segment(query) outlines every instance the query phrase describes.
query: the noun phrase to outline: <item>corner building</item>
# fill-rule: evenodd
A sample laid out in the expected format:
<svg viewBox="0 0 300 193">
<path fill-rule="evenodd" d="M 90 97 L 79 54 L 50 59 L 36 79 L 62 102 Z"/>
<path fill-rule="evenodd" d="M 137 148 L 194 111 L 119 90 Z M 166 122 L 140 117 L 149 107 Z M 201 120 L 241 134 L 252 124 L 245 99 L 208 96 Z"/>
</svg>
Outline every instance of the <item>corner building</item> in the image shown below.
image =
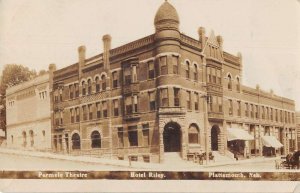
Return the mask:
<svg viewBox="0 0 300 193">
<path fill-rule="evenodd" d="M 55 71 L 53 75 L 52 107 L 52 131 L 53 149 L 58 152 L 82 155 L 102 156 L 120 159 L 128 159 L 149 162 L 163 162 L 168 156 L 168 152 L 178 152 L 181 158 L 187 160 L 190 153 L 195 152 L 213 151 L 221 156 L 230 155 L 227 145 L 227 127 L 237 126 L 247 130 L 247 125 L 253 122 L 242 114 L 237 120 L 227 113 L 228 99 L 232 100 L 237 99 L 258 105 L 272 106 L 275 99 L 270 95 L 262 100 L 256 101 L 258 90 L 247 88 L 241 85 L 242 60 L 241 55 L 235 56 L 223 51 L 222 45 L 223 41 L 221 36 L 216 36 L 212 33 L 208 38 L 203 27 L 198 29 L 199 39 L 194 39 L 179 32 L 179 19 L 176 9 L 166 0 L 157 11 L 154 21 L 155 33 L 151 35 L 111 50 L 111 37 L 107 35 L 103 36 L 103 53 L 91 58 L 85 58 L 85 46 L 78 47 L 79 62 L 65 68 Z M 281 105 L 280 107 L 283 112 L 289 112 L 292 118 L 294 110 L 294 101 L 277 97 Z M 238 82 L 239 92 L 227 88 L 228 80 L 233 87 Z M 260 129 L 259 123 L 255 121 L 255 126 Z M 260 150 L 257 142 L 255 148 Z M 291 123 L 290 128 L 295 128 Z"/>
</svg>

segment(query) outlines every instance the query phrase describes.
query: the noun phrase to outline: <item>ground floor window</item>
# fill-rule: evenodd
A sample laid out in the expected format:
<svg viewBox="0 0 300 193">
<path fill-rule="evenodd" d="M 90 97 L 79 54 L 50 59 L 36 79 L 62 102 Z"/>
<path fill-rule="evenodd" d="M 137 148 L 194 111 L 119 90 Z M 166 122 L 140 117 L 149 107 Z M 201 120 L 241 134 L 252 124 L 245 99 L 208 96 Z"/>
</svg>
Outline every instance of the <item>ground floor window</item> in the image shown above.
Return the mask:
<svg viewBox="0 0 300 193">
<path fill-rule="evenodd" d="M 132 146 L 138 146 L 138 137 L 137 126 L 132 126 L 128 127 L 128 133 L 129 145 Z"/>
<path fill-rule="evenodd" d="M 193 124 L 189 127 L 188 139 L 189 137 L 189 143 L 192 144 L 198 144 L 199 142 L 199 130 L 197 126 Z"/>
<path fill-rule="evenodd" d="M 73 150 L 78 149 L 80 149 L 80 145 L 81 147 L 80 142 L 80 138 L 79 134 L 76 133 L 72 135 L 72 148 Z"/>
<path fill-rule="evenodd" d="M 93 131 L 91 135 L 91 143 L 92 141 L 91 146 L 93 148 L 101 148 L 101 136 L 99 132 L 97 131 Z"/>
</svg>

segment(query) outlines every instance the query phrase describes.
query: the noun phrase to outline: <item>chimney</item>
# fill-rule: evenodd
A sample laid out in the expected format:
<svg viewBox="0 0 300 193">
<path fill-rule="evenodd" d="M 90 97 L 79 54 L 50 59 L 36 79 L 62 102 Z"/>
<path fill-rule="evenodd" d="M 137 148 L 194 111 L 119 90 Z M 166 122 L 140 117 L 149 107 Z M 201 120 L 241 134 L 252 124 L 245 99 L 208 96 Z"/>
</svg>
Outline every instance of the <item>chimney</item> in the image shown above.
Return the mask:
<svg viewBox="0 0 300 193">
<path fill-rule="evenodd" d="M 79 47 L 78 48 L 78 52 L 79 62 L 79 66 L 82 67 L 85 65 L 85 59 L 86 51 L 86 47 L 85 46 L 81 46 Z"/>
<path fill-rule="evenodd" d="M 53 76 L 54 71 L 56 71 L 56 66 L 53 62 L 51 65 L 50 63 L 48 68 L 49 74 L 49 88 L 51 93 L 53 86 L 53 78 L 54 74 Z"/>
<path fill-rule="evenodd" d="M 222 57 L 223 57 L 223 38 L 220 34 L 218 37 L 217 35 L 217 42 L 218 42 Z"/>
<path fill-rule="evenodd" d="M 109 69 L 110 65 L 110 57 L 111 41 L 111 36 L 109 34 L 105 34 L 107 35 L 104 35 L 102 39 L 103 41 L 103 57 L 104 69 Z"/>
<path fill-rule="evenodd" d="M 205 28 L 203 27 L 199 27 L 198 31 L 199 39 L 200 43 L 201 41 L 201 49 L 203 49 L 205 45 L 206 41 L 205 32 Z"/>
</svg>

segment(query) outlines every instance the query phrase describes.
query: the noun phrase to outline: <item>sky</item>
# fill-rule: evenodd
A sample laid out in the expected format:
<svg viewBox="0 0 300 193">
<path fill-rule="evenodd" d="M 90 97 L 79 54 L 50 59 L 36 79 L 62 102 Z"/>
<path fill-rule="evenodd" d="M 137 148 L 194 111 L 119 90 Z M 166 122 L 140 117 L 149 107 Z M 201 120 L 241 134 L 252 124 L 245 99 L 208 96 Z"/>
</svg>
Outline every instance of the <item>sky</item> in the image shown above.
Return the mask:
<svg viewBox="0 0 300 193">
<path fill-rule="evenodd" d="M 102 36 L 109 33 L 112 37 L 112 48 L 114 48 L 154 33 L 153 19 L 157 10 L 164 0 L 44 0 L 0 0 L 0 72 L 4 65 L 14 63 L 21 64 L 37 71 L 48 68 L 49 63 L 55 63 L 59 69 L 77 62 L 78 58 L 77 49 L 80 45 L 86 45 L 88 58 L 102 52 Z M 224 50 L 235 55 L 241 51 L 243 58 L 243 74 L 242 81 L 244 85 L 255 87 L 258 83 L 262 89 L 268 91 L 273 90 L 275 94 L 296 100 L 296 109 L 300 111 L 300 0 L 168 0 L 177 10 L 180 20 L 180 31 L 189 36 L 198 39 L 197 31 L 200 26 L 206 27 L 207 36 L 213 30 L 216 35 L 222 35 L 224 40 Z"/>
</svg>

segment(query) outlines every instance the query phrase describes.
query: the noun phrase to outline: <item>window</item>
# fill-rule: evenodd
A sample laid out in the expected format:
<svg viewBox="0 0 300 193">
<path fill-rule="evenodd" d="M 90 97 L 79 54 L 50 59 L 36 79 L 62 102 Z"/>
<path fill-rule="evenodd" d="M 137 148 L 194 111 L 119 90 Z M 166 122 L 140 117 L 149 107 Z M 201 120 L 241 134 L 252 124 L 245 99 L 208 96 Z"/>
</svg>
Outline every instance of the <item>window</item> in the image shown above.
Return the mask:
<svg viewBox="0 0 300 193">
<path fill-rule="evenodd" d="M 60 123 L 62 126 L 63 122 L 63 111 L 60 111 Z"/>
<path fill-rule="evenodd" d="M 187 91 L 187 99 L 186 97 L 187 103 L 187 109 L 190 110 L 191 110 L 191 92 L 189 91 Z"/>
<path fill-rule="evenodd" d="M 113 81 L 113 88 L 117 88 L 118 86 L 118 72 L 116 71 L 112 73 Z"/>
<path fill-rule="evenodd" d="M 75 90 L 75 97 L 79 97 L 79 84 L 77 83 L 74 84 Z"/>
<path fill-rule="evenodd" d="M 217 84 L 221 84 L 222 83 L 221 80 L 221 70 L 219 69 L 217 69 L 216 73 L 217 71 Z"/>
<path fill-rule="evenodd" d="M 152 60 L 148 62 L 148 79 L 153 79 L 155 77 L 154 64 L 154 60 L 153 62 Z"/>
<path fill-rule="evenodd" d="M 253 104 L 250 104 L 250 110 L 251 118 L 254 118 L 254 109 Z"/>
<path fill-rule="evenodd" d="M 155 94 L 155 92 L 153 91 L 154 92 L 149 92 L 149 99 L 150 107 L 150 111 L 152 111 L 156 110 L 156 102 L 155 97 L 156 99 Z"/>
<path fill-rule="evenodd" d="M 230 73 L 227 78 L 228 80 L 228 90 L 232 90 L 232 79 Z"/>
<path fill-rule="evenodd" d="M 236 88 L 239 93 L 240 90 L 240 81 L 239 77 L 237 77 L 237 81 Z"/>
<path fill-rule="evenodd" d="M 88 81 L 88 95 L 91 95 L 92 93 L 92 83 L 90 79 Z"/>
<path fill-rule="evenodd" d="M 266 118 L 268 121 L 270 117 L 269 114 L 269 109 L 270 108 L 266 107 Z"/>
<path fill-rule="evenodd" d="M 58 90 L 54 91 L 54 100 L 55 102 L 59 102 L 58 91 L 56 91 Z M 13 101 L 10 101 L 10 106 L 13 106 Z"/>
<path fill-rule="evenodd" d="M 129 126 L 128 129 L 128 133 L 129 145 L 130 147 L 134 146 L 138 146 L 138 137 L 137 126 Z"/>
<path fill-rule="evenodd" d="M 75 110 L 76 112 L 76 122 L 79 122 L 80 120 L 80 111 L 78 106 Z"/>
<path fill-rule="evenodd" d="M 133 112 L 136 113 L 138 112 L 138 99 L 137 95 L 134 95 L 133 98 L 133 105 L 134 109 L 133 107 Z"/>
<path fill-rule="evenodd" d="M 218 98 L 219 112 L 223 112 L 223 101 L 222 97 L 218 97 Z"/>
<path fill-rule="evenodd" d="M 132 109 L 132 97 L 131 96 L 127 96 L 125 99 L 125 105 L 126 113 L 127 115 L 132 114 L 133 110 Z"/>
<path fill-rule="evenodd" d="M 149 145 L 149 124 L 143 124 L 143 131 L 142 129 L 143 137 L 143 143 L 144 147 L 148 147 Z"/>
<path fill-rule="evenodd" d="M 14 139 L 12 134 L 11 136 L 11 141 L 12 145 L 14 143 Z"/>
<path fill-rule="evenodd" d="M 259 111 L 258 113 L 259 110 L 258 105 L 255 105 L 255 118 L 258 119 L 259 117 Z"/>
<path fill-rule="evenodd" d="M 85 81 L 83 81 L 82 84 L 82 95 L 85 96 L 86 94 L 86 88 Z"/>
<path fill-rule="evenodd" d="M 29 132 L 30 138 L 30 146 L 33 147 L 34 143 L 34 133 L 31 129 Z"/>
<path fill-rule="evenodd" d="M 87 106 L 86 105 L 82 106 L 82 108 L 83 120 L 86 121 L 87 119 Z"/>
<path fill-rule="evenodd" d="M 137 66 L 135 65 L 133 66 L 132 67 L 132 73 L 133 77 L 132 75 L 132 81 L 133 83 L 137 82 Z"/>
<path fill-rule="evenodd" d="M 69 98 L 72 99 L 73 99 L 74 95 L 73 90 L 73 85 L 69 85 Z"/>
<path fill-rule="evenodd" d="M 262 111 L 262 119 L 265 119 L 265 110 L 264 106 L 261 107 Z"/>
<path fill-rule="evenodd" d="M 241 101 L 237 101 L 238 105 L 237 109 L 238 108 L 237 110 L 238 116 L 241 116 Z"/>
<path fill-rule="evenodd" d="M 72 148 L 73 150 L 80 149 L 81 145 L 80 142 L 80 138 L 79 134 L 75 133 L 72 135 Z"/>
<path fill-rule="evenodd" d="M 100 82 L 99 77 L 96 77 L 95 82 L 96 89 L 96 93 L 100 92 Z"/>
<path fill-rule="evenodd" d="M 283 122 L 283 113 L 281 109 L 280 112 L 280 121 Z"/>
<path fill-rule="evenodd" d="M 168 95 L 168 89 L 167 88 L 163 88 L 162 90 L 161 88 L 161 93 L 162 107 L 168 107 L 169 106 Z"/>
<path fill-rule="evenodd" d="M 198 79 L 198 69 L 196 64 L 194 64 L 194 80 L 197 81 Z"/>
<path fill-rule="evenodd" d="M 74 121 L 74 109 L 70 109 L 71 123 L 74 123 L 75 119 Z"/>
<path fill-rule="evenodd" d="M 59 100 L 62 101 L 63 101 L 63 89 L 61 87 L 59 90 Z M 45 97 L 45 92 L 44 95 Z"/>
<path fill-rule="evenodd" d="M 247 103 L 245 103 L 245 116 L 248 117 L 249 115 L 249 104 Z"/>
<path fill-rule="evenodd" d="M 174 106 L 180 106 L 180 89 L 178 88 L 174 88 Z"/>
<path fill-rule="evenodd" d="M 216 83 L 216 69 L 215 68 L 211 68 L 212 82 L 215 83 Z"/>
<path fill-rule="evenodd" d="M 26 147 L 27 143 L 27 138 L 26 133 L 24 130 L 22 133 L 23 142 L 22 145 L 24 147 Z"/>
<path fill-rule="evenodd" d="M 89 116 L 89 120 L 92 120 L 93 118 L 93 109 L 92 104 L 89 104 L 88 107 Z"/>
<path fill-rule="evenodd" d="M 233 102 L 230 98 L 229 101 L 229 115 L 233 115 Z"/>
<path fill-rule="evenodd" d="M 101 118 L 101 103 L 99 102 L 100 103 L 96 103 L 97 111 L 97 117 L 98 119 Z"/>
<path fill-rule="evenodd" d="M 102 104 L 102 110 L 103 114 L 102 112 L 104 118 L 106 118 L 108 115 L 107 105 L 107 101 L 103 101 Z"/>
<path fill-rule="evenodd" d="M 195 111 L 199 111 L 199 94 L 198 93 L 194 93 L 194 105 Z"/>
<path fill-rule="evenodd" d="M 273 120 L 273 110 L 274 109 L 270 108 L 270 118 L 272 122 Z"/>
<path fill-rule="evenodd" d="M 118 130 L 118 146 L 119 148 L 123 148 L 124 146 L 124 132 L 122 127 L 119 127 Z"/>
<path fill-rule="evenodd" d="M 173 74 L 178 74 L 178 56 L 172 56 L 173 71 Z"/>
<path fill-rule="evenodd" d="M 190 76 L 190 64 L 187 60 L 186 65 L 186 78 L 188 78 L 189 80 Z"/>
<path fill-rule="evenodd" d="M 199 142 L 199 131 L 198 127 L 194 124 L 190 125 L 188 132 L 188 134 L 189 144 L 198 144 Z"/>
<path fill-rule="evenodd" d="M 207 79 L 208 82 L 212 82 L 211 73 L 211 68 L 209 67 L 207 67 L 207 77 L 208 81 Z"/>
<path fill-rule="evenodd" d="M 117 99 L 113 100 L 113 106 L 114 112 L 114 116 L 119 116 L 119 101 L 120 100 Z"/>
<path fill-rule="evenodd" d="M 105 91 L 106 89 L 106 79 L 105 75 L 102 75 L 101 77 L 102 87 L 102 91 Z"/>
<path fill-rule="evenodd" d="M 275 121 L 278 122 L 278 110 L 276 108 L 275 113 Z"/>
<path fill-rule="evenodd" d="M 160 59 L 160 65 L 161 71 L 161 75 L 166 75 L 168 73 L 167 68 L 167 56 L 162 56 Z"/>
<path fill-rule="evenodd" d="M 124 72 L 125 84 L 126 85 L 132 84 L 131 83 L 131 71 L 130 67 L 126 67 L 128 68 L 125 68 Z"/>
<path fill-rule="evenodd" d="M 101 148 L 101 136 L 99 132 L 97 131 L 93 131 L 91 134 L 91 147 L 94 148 Z"/>
</svg>

